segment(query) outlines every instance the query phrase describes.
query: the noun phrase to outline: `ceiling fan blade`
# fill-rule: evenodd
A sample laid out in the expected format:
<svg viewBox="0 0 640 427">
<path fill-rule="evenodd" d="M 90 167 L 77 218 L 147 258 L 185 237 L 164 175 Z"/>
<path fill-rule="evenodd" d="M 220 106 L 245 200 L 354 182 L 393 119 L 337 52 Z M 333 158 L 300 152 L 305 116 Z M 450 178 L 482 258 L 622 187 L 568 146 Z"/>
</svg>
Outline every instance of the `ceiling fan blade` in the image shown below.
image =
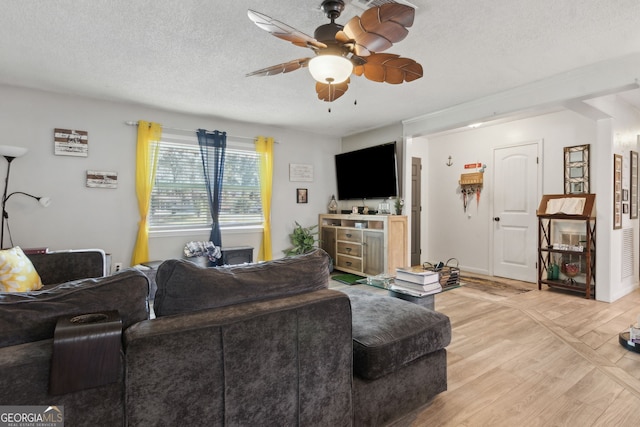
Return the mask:
<svg viewBox="0 0 640 427">
<path fill-rule="evenodd" d="M 299 59 L 257 70 L 250 73 L 246 74 L 246 77 L 255 76 L 269 76 L 278 74 L 287 73 L 298 69 L 307 66 L 311 58 L 303 58 Z"/>
<path fill-rule="evenodd" d="M 386 3 L 381 6 L 373 7 L 365 11 L 361 17 L 355 16 L 344 26 L 343 30 L 336 35 L 336 39 L 341 43 L 354 42 L 354 53 L 359 56 L 366 56 L 371 53 L 383 51 L 405 38 L 408 34 L 407 28 L 413 25 L 415 10 L 409 6 L 396 3 Z"/>
<path fill-rule="evenodd" d="M 314 49 L 322 49 L 327 47 L 327 45 L 318 41 L 314 38 L 305 34 L 298 30 L 268 16 L 252 10 L 247 10 L 248 17 L 259 27 L 277 37 L 301 47 L 308 47 Z"/>
<path fill-rule="evenodd" d="M 399 55 L 384 53 L 379 54 L 373 53 L 366 58 L 365 64 L 355 65 L 353 73 L 359 76 L 364 75 L 368 79 L 377 82 L 386 82 L 392 84 L 398 84 L 415 80 L 423 76 L 423 71 L 422 66 L 413 59 L 400 57 Z"/>
<path fill-rule="evenodd" d="M 342 83 L 334 84 L 328 84 L 316 82 L 316 91 L 319 99 L 327 102 L 331 102 L 337 99 L 343 95 L 348 89 L 348 84 L 350 83 L 350 79 L 348 79 Z"/>
</svg>

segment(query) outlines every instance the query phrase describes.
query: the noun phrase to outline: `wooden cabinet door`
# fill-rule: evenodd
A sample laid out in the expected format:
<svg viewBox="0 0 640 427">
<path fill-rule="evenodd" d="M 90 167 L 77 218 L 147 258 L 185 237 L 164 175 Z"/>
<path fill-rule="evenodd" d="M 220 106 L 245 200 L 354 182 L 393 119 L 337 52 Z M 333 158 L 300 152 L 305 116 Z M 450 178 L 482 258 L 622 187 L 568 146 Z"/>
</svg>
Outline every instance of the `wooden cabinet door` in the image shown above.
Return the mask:
<svg viewBox="0 0 640 427">
<path fill-rule="evenodd" d="M 327 252 L 329 256 L 333 259 L 334 263 L 336 262 L 336 228 L 330 227 L 322 227 L 321 231 L 320 242 L 320 247 Z"/>
<path fill-rule="evenodd" d="M 383 273 L 385 269 L 384 262 L 385 256 L 384 233 L 380 231 L 363 231 L 363 273 L 370 276 L 374 276 Z"/>
</svg>

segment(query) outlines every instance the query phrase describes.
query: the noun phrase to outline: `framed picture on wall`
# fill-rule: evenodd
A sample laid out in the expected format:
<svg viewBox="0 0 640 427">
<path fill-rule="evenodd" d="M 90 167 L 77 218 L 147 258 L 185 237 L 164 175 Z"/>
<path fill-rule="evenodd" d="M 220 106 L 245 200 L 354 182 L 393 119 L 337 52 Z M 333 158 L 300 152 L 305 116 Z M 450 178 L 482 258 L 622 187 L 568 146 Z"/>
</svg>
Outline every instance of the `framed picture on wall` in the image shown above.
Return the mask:
<svg viewBox="0 0 640 427">
<path fill-rule="evenodd" d="M 86 175 L 86 186 L 92 188 L 106 188 L 113 189 L 117 188 L 118 180 L 118 173 L 114 171 L 101 171 L 87 170 Z"/>
<path fill-rule="evenodd" d="M 637 219 L 638 217 L 638 175 L 638 152 L 632 150 L 630 153 L 630 219 Z"/>
<path fill-rule="evenodd" d="M 68 129 L 54 128 L 54 155 L 62 155 L 80 157 L 88 157 L 88 132 L 86 131 Z"/>
<path fill-rule="evenodd" d="M 291 163 L 289 166 L 289 180 L 293 182 L 294 181 L 312 182 L 314 173 L 313 169 L 313 165 L 309 164 L 295 164 Z"/>
<path fill-rule="evenodd" d="M 308 203 L 308 190 L 304 188 L 299 188 L 296 190 L 297 198 L 297 203 Z"/>
<path fill-rule="evenodd" d="M 622 226 L 622 179 L 623 155 L 614 154 L 613 174 L 614 172 L 613 181 L 614 185 L 613 190 L 614 197 L 613 204 L 613 229 L 620 229 Z"/>
</svg>

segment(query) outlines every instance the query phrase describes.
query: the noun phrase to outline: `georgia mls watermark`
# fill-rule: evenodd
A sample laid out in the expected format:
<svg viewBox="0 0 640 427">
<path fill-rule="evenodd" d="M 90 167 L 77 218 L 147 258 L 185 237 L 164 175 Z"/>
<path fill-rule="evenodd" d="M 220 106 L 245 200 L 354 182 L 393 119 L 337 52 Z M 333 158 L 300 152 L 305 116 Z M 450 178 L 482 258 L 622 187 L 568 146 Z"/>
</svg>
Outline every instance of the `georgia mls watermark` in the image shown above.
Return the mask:
<svg viewBox="0 0 640 427">
<path fill-rule="evenodd" d="M 64 427 L 64 406 L 0 406 L 0 427 Z"/>
</svg>

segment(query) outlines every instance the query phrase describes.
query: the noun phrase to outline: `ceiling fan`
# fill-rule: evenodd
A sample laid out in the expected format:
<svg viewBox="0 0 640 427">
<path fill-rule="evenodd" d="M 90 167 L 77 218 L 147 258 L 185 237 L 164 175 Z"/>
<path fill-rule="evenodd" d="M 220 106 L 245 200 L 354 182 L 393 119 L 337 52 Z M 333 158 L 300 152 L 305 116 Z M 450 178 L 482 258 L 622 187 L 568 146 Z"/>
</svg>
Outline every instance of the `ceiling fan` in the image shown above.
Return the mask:
<svg viewBox="0 0 640 427">
<path fill-rule="evenodd" d="M 367 9 L 361 16 L 355 16 L 343 26 L 334 22 L 345 8 L 344 0 L 324 0 L 321 5 L 322 10 L 331 22 L 318 27 L 311 37 L 273 18 L 252 10 L 248 10 L 248 17 L 259 27 L 277 37 L 298 46 L 310 48 L 316 53 L 313 58 L 302 58 L 250 72 L 247 76 L 267 76 L 290 72 L 306 66 L 316 81 L 316 91 L 319 99 L 328 102 L 336 100 L 348 90 L 351 74 L 363 76 L 371 81 L 398 84 L 415 80 L 423 76 L 422 66 L 414 60 L 389 53 L 380 53 L 406 37 L 414 19 L 415 11 L 412 7 L 397 3 L 387 3 Z"/>
</svg>

